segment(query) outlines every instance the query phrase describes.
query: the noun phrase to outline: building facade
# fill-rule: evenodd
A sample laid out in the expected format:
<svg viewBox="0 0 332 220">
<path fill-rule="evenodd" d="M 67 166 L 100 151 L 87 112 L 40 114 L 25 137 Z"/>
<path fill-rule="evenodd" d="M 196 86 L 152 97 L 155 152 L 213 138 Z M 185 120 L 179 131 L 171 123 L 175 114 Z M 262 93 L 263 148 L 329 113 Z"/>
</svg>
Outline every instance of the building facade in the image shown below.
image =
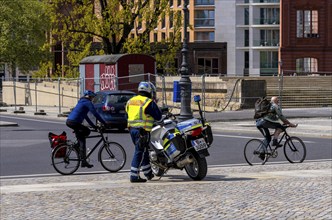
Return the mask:
<svg viewBox="0 0 332 220">
<path fill-rule="evenodd" d="M 227 52 L 227 74 L 238 76 L 266 76 L 278 74 L 278 51 L 279 47 L 280 13 L 280 4 L 279 0 L 240 0 L 230 1 L 216 1 L 216 18 L 217 22 L 216 29 L 216 41 L 220 41 L 227 42 L 228 51 Z"/>
<path fill-rule="evenodd" d="M 194 49 L 189 55 L 193 71 L 193 73 L 198 74 L 204 73 L 219 74 L 231 76 L 256 76 L 277 75 L 278 73 L 280 22 L 280 0 L 188 0 L 189 18 L 189 23 L 192 29 L 188 29 L 190 44 L 200 45 L 200 50 Z M 167 24 L 173 19 L 166 19 L 166 23 L 162 22 L 151 36 L 151 41 L 161 40 L 168 36 L 172 26 Z M 171 9 L 178 12 L 182 10 L 183 0 L 170 0 L 170 5 Z M 197 57 L 198 52 L 205 47 L 201 45 L 206 45 L 208 52 L 202 53 L 207 59 L 203 57 Z"/>
<path fill-rule="evenodd" d="M 332 0 L 281 0 L 281 23 L 282 27 L 281 36 L 280 59 L 282 62 L 282 67 L 284 74 L 319 73 L 332 73 Z"/>
</svg>

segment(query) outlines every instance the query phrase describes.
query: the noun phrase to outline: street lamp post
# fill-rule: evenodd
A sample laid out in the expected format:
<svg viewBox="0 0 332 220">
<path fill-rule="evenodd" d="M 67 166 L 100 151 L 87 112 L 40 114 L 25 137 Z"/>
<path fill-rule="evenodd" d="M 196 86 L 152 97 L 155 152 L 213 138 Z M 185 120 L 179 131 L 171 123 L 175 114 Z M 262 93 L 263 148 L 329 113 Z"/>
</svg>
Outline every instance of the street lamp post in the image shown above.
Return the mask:
<svg viewBox="0 0 332 220">
<path fill-rule="evenodd" d="M 191 82 L 188 71 L 188 36 L 187 32 L 188 22 L 188 0 L 184 0 L 183 8 L 184 16 L 184 33 L 183 46 L 181 51 L 182 55 L 182 62 L 180 71 L 181 77 L 180 81 L 179 82 L 181 98 L 181 109 L 180 113 L 179 120 L 182 121 L 192 118 L 191 105 Z"/>
</svg>

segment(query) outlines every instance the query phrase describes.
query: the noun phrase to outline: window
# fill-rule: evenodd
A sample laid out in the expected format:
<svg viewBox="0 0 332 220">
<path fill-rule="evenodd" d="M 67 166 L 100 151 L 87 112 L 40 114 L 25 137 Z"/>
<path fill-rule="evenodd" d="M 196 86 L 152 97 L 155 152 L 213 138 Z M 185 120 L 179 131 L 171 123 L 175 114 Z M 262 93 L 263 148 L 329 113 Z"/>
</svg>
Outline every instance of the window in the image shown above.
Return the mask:
<svg viewBox="0 0 332 220">
<path fill-rule="evenodd" d="M 180 7 L 182 3 L 182 0 L 177 0 L 177 6 Z"/>
<path fill-rule="evenodd" d="M 171 11 L 169 17 L 169 28 L 173 28 L 173 24 L 174 18 L 173 19 L 174 15 L 174 13 L 175 12 Z"/>
<path fill-rule="evenodd" d="M 260 24 L 271 24 L 276 25 L 274 24 L 279 24 L 280 9 L 278 8 L 261 8 L 260 11 Z"/>
<path fill-rule="evenodd" d="M 196 10 L 194 16 L 194 26 L 197 27 L 212 27 L 214 26 L 214 22 L 215 16 L 214 10 Z"/>
<path fill-rule="evenodd" d="M 162 27 L 160 28 L 166 28 L 166 22 L 165 15 L 163 15 L 162 20 Z"/>
<path fill-rule="evenodd" d="M 247 47 L 249 46 L 249 30 L 245 30 L 245 31 L 244 35 L 245 33 L 244 38 L 244 46 Z"/>
<path fill-rule="evenodd" d="M 249 8 L 244 8 L 244 23 L 245 25 L 249 25 Z"/>
<path fill-rule="evenodd" d="M 162 40 L 165 40 L 166 39 L 166 35 L 163 31 L 162 33 Z"/>
<path fill-rule="evenodd" d="M 299 72 L 317 72 L 318 70 L 318 60 L 315 58 L 307 57 L 309 58 L 300 58 L 296 59 L 296 71 Z"/>
<path fill-rule="evenodd" d="M 173 0 L 169 0 L 169 3 L 170 7 L 173 7 Z"/>
<path fill-rule="evenodd" d="M 279 46 L 279 30 L 260 30 L 260 46 Z"/>
<path fill-rule="evenodd" d="M 316 10 L 298 10 L 297 13 L 297 37 L 300 38 L 315 38 L 319 37 L 318 32 L 318 11 Z"/>
<path fill-rule="evenodd" d="M 198 41 L 205 41 L 214 42 L 215 35 L 214 32 L 195 32 L 195 39 L 196 43 Z"/>
<path fill-rule="evenodd" d="M 154 33 L 154 42 L 158 42 L 158 33 Z"/>
<path fill-rule="evenodd" d="M 198 74 L 218 74 L 219 70 L 219 62 L 218 58 L 198 58 L 197 61 L 197 68 Z"/>
<path fill-rule="evenodd" d="M 244 54 L 244 66 L 246 69 L 249 68 L 249 51 L 245 51 Z"/>
<path fill-rule="evenodd" d="M 169 33 L 169 38 L 170 40 L 174 39 L 174 33 L 172 32 Z"/>
<path fill-rule="evenodd" d="M 215 0 L 195 0 L 194 4 L 197 5 L 214 5 Z"/>
<path fill-rule="evenodd" d="M 260 54 L 260 68 L 270 69 L 273 68 L 278 68 L 278 52 L 276 51 L 261 51 Z"/>
</svg>

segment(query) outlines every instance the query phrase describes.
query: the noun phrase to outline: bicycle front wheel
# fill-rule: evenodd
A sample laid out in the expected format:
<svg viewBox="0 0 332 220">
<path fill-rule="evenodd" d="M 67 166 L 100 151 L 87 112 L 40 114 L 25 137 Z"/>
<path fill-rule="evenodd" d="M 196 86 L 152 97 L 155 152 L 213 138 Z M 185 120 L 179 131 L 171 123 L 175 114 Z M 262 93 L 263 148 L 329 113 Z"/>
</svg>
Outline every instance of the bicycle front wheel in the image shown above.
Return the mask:
<svg viewBox="0 0 332 220">
<path fill-rule="evenodd" d="M 52 164 L 55 170 L 59 173 L 63 175 L 69 175 L 74 173 L 79 167 L 80 163 L 79 154 L 77 150 L 73 147 L 71 145 L 64 144 L 57 146 L 52 152 Z"/>
<path fill-rule="evenodd" d="M 126 155 L 125 151 L 121 145 L 115 142 L 105 142 L 103 146 L 100 148 L 99 153 L 99 160 L 104 169 L 110 172 L 116 172 L 122 169 L 124 166 L 126 162 Z"/>
<path fill-rule="evenodd" d="M 256 165 L 265 164 L 267 158 L 266 155 L 266 148 L 264 145 L 263 141 L 256 139 L 250 139 L 245 146 L 244 151 L 244 155 L 246 162 L 250 165 Z"/>
<path fill-rule="evenodd" d="M 305 145 L 301 139 L 297 137 L 289 137 L 289 139 L 285 142 L 284 147 L 284 154 L 287 160 L 291 163 L 299 163 L 303 162 L 306 156 L 306 149 Z"/>
</svg>

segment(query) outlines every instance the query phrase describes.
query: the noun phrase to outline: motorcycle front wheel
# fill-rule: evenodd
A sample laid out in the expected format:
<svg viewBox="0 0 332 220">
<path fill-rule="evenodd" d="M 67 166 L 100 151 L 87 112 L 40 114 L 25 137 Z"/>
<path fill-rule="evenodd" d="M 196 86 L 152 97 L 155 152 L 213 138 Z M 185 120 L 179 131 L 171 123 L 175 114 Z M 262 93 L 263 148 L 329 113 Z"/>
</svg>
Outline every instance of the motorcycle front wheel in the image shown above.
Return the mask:
<svg viewBox="0 0 332 220">
<path fill-rule="evenodd" d="M 165 171 L 165 170 L 157 166 L 152 163 L 151 164 L 151 168 L 154 175 L 159 177 L 163 175 Z"/>
<path fill-rule="evenodd" d="M 204 179 L 207 173 L 207 162 L 205 157 L 201 158 L 196 152 L 194 153 L 189 152 L 188 155 L 191 155 L 193 158 L 193 162 L 189 164 L 185 165 L 185 168 L 186 172 L 191 179 L 196 180 L 200 180 Z"/>
</svg>

